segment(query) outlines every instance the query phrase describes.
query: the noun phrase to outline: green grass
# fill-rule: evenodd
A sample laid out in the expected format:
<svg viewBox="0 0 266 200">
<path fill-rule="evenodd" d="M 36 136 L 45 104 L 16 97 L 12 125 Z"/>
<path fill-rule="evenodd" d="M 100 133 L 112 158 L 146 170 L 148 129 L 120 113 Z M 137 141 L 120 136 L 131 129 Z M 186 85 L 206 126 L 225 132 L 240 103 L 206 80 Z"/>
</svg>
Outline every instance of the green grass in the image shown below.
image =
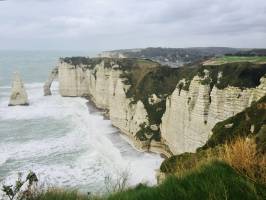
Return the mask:
<svg viewBox="0 0 266 200">
<path fill-rule="evenodd" d="M 82 195 L 78 193 L 79 192 L 72 190 L 74 191 L 68 190 L 70 191 L 58 189 L 52 189 L 50 190 L 42 193 L 36 198 L 31 200 L 88 200 L 88 197 L 86 195 Z"/>
<path fill-rule="evenodd" d="M 180 178 L 173 176 L 168 177 L 166 181 L 162 184 L 158 186 L 154 187 L 148 187 L 144 185 L 116 194 L 112 195 L 106 199 L 110 200 L 178 200 L 187 199 L 191 200 L 206 199 L 239 199 L 243 200 L 248 199 L 265 199 L 266 191 L 264 186 L 254 184 L 238 174 L 229 166 L 227 164 L 220 162 L 216 161 L 200 167 L 186 174 Z"/>
<path fill-rule="evenodd" d="M 95 197 L 90 199 L 113 200 L 189 200 L 208 199 L 219 200 L 230 199 L 253 200 L 262 200 L 266 198 L 266 190 L 265 186 L 256 184 L 240 175 L 228 165 L 223 162 L 217 161 L 213 161 L 201 166 L 187 173 L 180 177 L 170 176 L 160 185 L 151 187 L 141 184 L 135 187 L 119 193 L 111 194 L 106 197 Z M 80 196 L 75 192 L 64 192 L 62 191 L 58 192 L 48 192 L 43 194 L 38 198 L 33 200 L 83 200 L 88 199 L 84 196 Z"/>
<path fill-rule="evenodd" d="M 208 154 L 216 155 L 216 152 L 218 156 L 218 149 L 217 147 L 217 151 L 214 149 L 202 151 L 195 153 L 186 152 L 181 154 L 172 156 L 169 158 L 165 159 L 162 163 L 160 167 L 160 171 L 166 174 L 179 173 L 177 174 L 183 173 L 183 171 L 191 170 L 191 169 L 195 168 L 198 164 L 203 162 L 207 162 L 208 158 Z"/>
<path fill-rule="evenodd" d="M 237 62 L 243 62 L 260 63 L 266 63 L 266 56 L 222 56 L 224 57 L 220 57 L 212 59 L 211 60 L 206 62 L 205 65 L 219 65 L 228 63 Z"/>
</svg>

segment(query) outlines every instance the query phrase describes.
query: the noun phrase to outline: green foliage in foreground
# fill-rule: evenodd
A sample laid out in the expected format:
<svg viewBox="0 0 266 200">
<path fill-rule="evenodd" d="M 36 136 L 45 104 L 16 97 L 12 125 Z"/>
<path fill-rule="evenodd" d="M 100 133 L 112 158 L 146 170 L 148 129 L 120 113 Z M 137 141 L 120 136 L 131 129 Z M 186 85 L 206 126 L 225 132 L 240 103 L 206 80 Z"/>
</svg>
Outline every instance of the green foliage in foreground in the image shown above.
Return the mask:
<svg viewBox="0 0 266 200">
<path fill-rule="evenodd" d="M 209 199 L 223 200 L 226 199 L 239 199 L 243 200 L 254 199 L 266 199 L 266 187 L 252 182 L 237 173 L 228 165 L 222 162 L 215 161 L 208 164 L 206 164 L 180 177 L 171 176 L 167 178 L 165 182 L 157 186 L 151 187 L 141 184 L 134 188 L 111 195 L 105 198 L 93 198 L 91 199 L 114 200 L 175 200 L 190 199 L 188 200 Z M 75 192 L 51 192 L 53 191 L 42 194 L 37 200 L 75 200 L 79 199 L 81 200 L 88 198 L 84 196 L 80 196 Z"/>
<path fill-rule="evenodd" d="M 181 174 L 185 171 L 188 171 L 194 169 L 200 163 L 207 162 L 208 160 L 209 155 L 216 156 L 214 157 L 218 156 L 219 150 L 219 148 L 212 148 L 214 149 L 210 149 L 203 151 L 198 151 L 197 153 L 193 153 L 187 152 L 177 155 L 172 156 L 169 158 L 165 159 L 162 163 L 160 167 L 160 171 L 167 174 L 171 174 L 176 173 Z"/>
<path fill-rule="evenodd" d="M 78 192 L 76 191 L 71 191 L 61 190 L 53 189 L 39 195 L 40 196 L 36 198 L 38 199 L 32 199 L 35 200 L 88 200 L 88 198 L 87 196 L 78 194 Z"/>
</svg>

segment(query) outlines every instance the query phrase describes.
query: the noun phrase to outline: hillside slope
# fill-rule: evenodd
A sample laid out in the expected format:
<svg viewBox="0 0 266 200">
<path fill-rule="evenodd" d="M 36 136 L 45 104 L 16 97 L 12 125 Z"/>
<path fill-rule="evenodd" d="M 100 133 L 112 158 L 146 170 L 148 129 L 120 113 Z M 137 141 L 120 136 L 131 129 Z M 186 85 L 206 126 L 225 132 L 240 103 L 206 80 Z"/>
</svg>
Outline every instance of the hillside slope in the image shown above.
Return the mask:
<svg viewBox="0 0 266 200">
<path fill-rule="evenodd" d="M 227 54 L 233 54 L 239 51 L 239 49 L 230 48 L 224 47 L 206 47 L 184 48 L 160 48 L 162 47 L 155 48 L 149 47 L 151 48 L 139 49 L 118 50 L 110 51 L 106 51 L 100 54 L 100 57 L 121 58 L 145 58 L 153 60 L 162 64 L 163 65 L 168 65 L 172 67 L 178 67 L 199 62 L 208 58 L 215 56 L 219 56 Z"/>
</svg>

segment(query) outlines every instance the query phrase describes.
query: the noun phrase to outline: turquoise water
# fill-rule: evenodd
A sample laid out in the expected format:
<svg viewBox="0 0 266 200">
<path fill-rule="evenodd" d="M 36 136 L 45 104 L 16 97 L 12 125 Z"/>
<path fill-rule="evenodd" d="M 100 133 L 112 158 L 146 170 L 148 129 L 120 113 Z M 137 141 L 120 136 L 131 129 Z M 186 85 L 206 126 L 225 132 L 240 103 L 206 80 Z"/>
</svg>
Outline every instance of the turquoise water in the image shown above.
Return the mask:
<svg viewBox="0 0 266 200">
<path fill-rule="evenodd" d="M 104 191 L 104 180 L 106 176 L 117 177 L 122 171 L 128 171 L 129 175 L 129 184 L 133 185 L 143 181 L 146 182 L 155 183 L 155 171 L 159 166 L 162 160 L 159 155 L 143 153 L 138 152 L 132 148 L 111 124 L 109 120 L 104 120 L 103 116 L 98 112 L 88 109 L 86 100 L 81 98 L 63 98 L 58 93 L 58 82 L 52 85 L 53 96 L 43 97 L 43 84 L 52 68 L 56 65 L 58 58 L 62 56 L 83 55 L 90 55 L 88 52 L 5 52 L 0 52 L 0 86 L 0 185 L 6 183 L 11 183 L 16 177 L 18 172 L 26 173 L 30 170 L 36 172 L 43 185 L 78 188 L 83 191 L 98 192 Z M 19 71 L 25 84 L 29 99 L 30 106 L 26 107 L 7 107 L 11 88 L 11 82 L 13 71 Z"/>
<path fill-rule="evenodd" d="M 0 85 L 9 85 L 12 79 L 12 75 L 16 70 L 22 75 L 23 79 L 26 83 L 41 82 L 45 81 L 51 69 L 55 66 L 57 62 L 59 57 L 74 56 L 96 56 L 98 52 L 93 52 L 87 51 L 89 52 L 69 51 L 6 51 L 0 50 Z"/>
</svg>

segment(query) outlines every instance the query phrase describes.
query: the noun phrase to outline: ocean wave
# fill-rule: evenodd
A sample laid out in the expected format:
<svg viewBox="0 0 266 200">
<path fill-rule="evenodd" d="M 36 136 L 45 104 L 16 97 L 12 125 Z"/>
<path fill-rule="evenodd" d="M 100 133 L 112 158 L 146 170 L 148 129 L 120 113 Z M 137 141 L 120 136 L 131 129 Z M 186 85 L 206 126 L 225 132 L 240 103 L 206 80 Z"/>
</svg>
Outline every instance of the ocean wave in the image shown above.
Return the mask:
<svg viewBox="0 0 266 200">
<path fill-rule="evenodd" d="M 27 88 L 42 87 L 43 87 L 44 83 L 45 82 L 35 82 L 31 83 L 24 83 L 24 86 Z M 0 89 L 11 89 L 12 85 L 12 83 L 9 85 L 4 85 L 0 86 Z"/>
<path fill-rule="evenodd" d="M 8 159 L 8 158 L 7 154 L 1 154 L 0 152 L 0 166 L 4 164 L 5 164 Z"/>
<path fill-rule="evenodd" d="M 12 167 L 8 173 L 4 175 L 6 181 L 12 182 L 17 172 L 25 172 L 32 170 L 38 174 L 43 182 L 48 182 L 53 185 L 74 187 L 77 186 L 88 188 L 92 191 L 96 191 L 100 189 L 104 186 L 104 176 L 111 174 L 115 175 L 125 170 L 129 170 L 130 175 L 130 184 L 136 184 L 143 181 L 146 182 L 156 183 L 154 170 L 159 167 L 161 160 L 160 156 L 151 154 L 137 152 L 123 139 L 118 136 L 114 141 L 113 134 L 118 130 L 113 128 L 110 121 L 105 119 L 100 115 L 89 113 L 88 109 L 86 105 L 87 100 L 82 98 L 71 98 L 61 97 L 58 93 L 58 83 L 53 84 L 52 90 L 53 96 L 43 96 L 43 83 L 33 83 L 26 86 L 30 102 L 30 106 L 24 107 L 7 107 L 9 97 L 6 95 L 0 103 L 0 127 L 6 127 L 7 135 L 4 142 L 0 143 L 0 179 L 1 177 L 1 168 L 8 162 L 12 162 Z M 45 127 L 44 121 L 48 121 L 47 127 Z M 0 133 L 0 142 L 3 136 L 5 135 Z M 37 123 L 31 122 L 38 119 Z M 14 129 L 10 130 L 11 125 Z"/>
</svg>

